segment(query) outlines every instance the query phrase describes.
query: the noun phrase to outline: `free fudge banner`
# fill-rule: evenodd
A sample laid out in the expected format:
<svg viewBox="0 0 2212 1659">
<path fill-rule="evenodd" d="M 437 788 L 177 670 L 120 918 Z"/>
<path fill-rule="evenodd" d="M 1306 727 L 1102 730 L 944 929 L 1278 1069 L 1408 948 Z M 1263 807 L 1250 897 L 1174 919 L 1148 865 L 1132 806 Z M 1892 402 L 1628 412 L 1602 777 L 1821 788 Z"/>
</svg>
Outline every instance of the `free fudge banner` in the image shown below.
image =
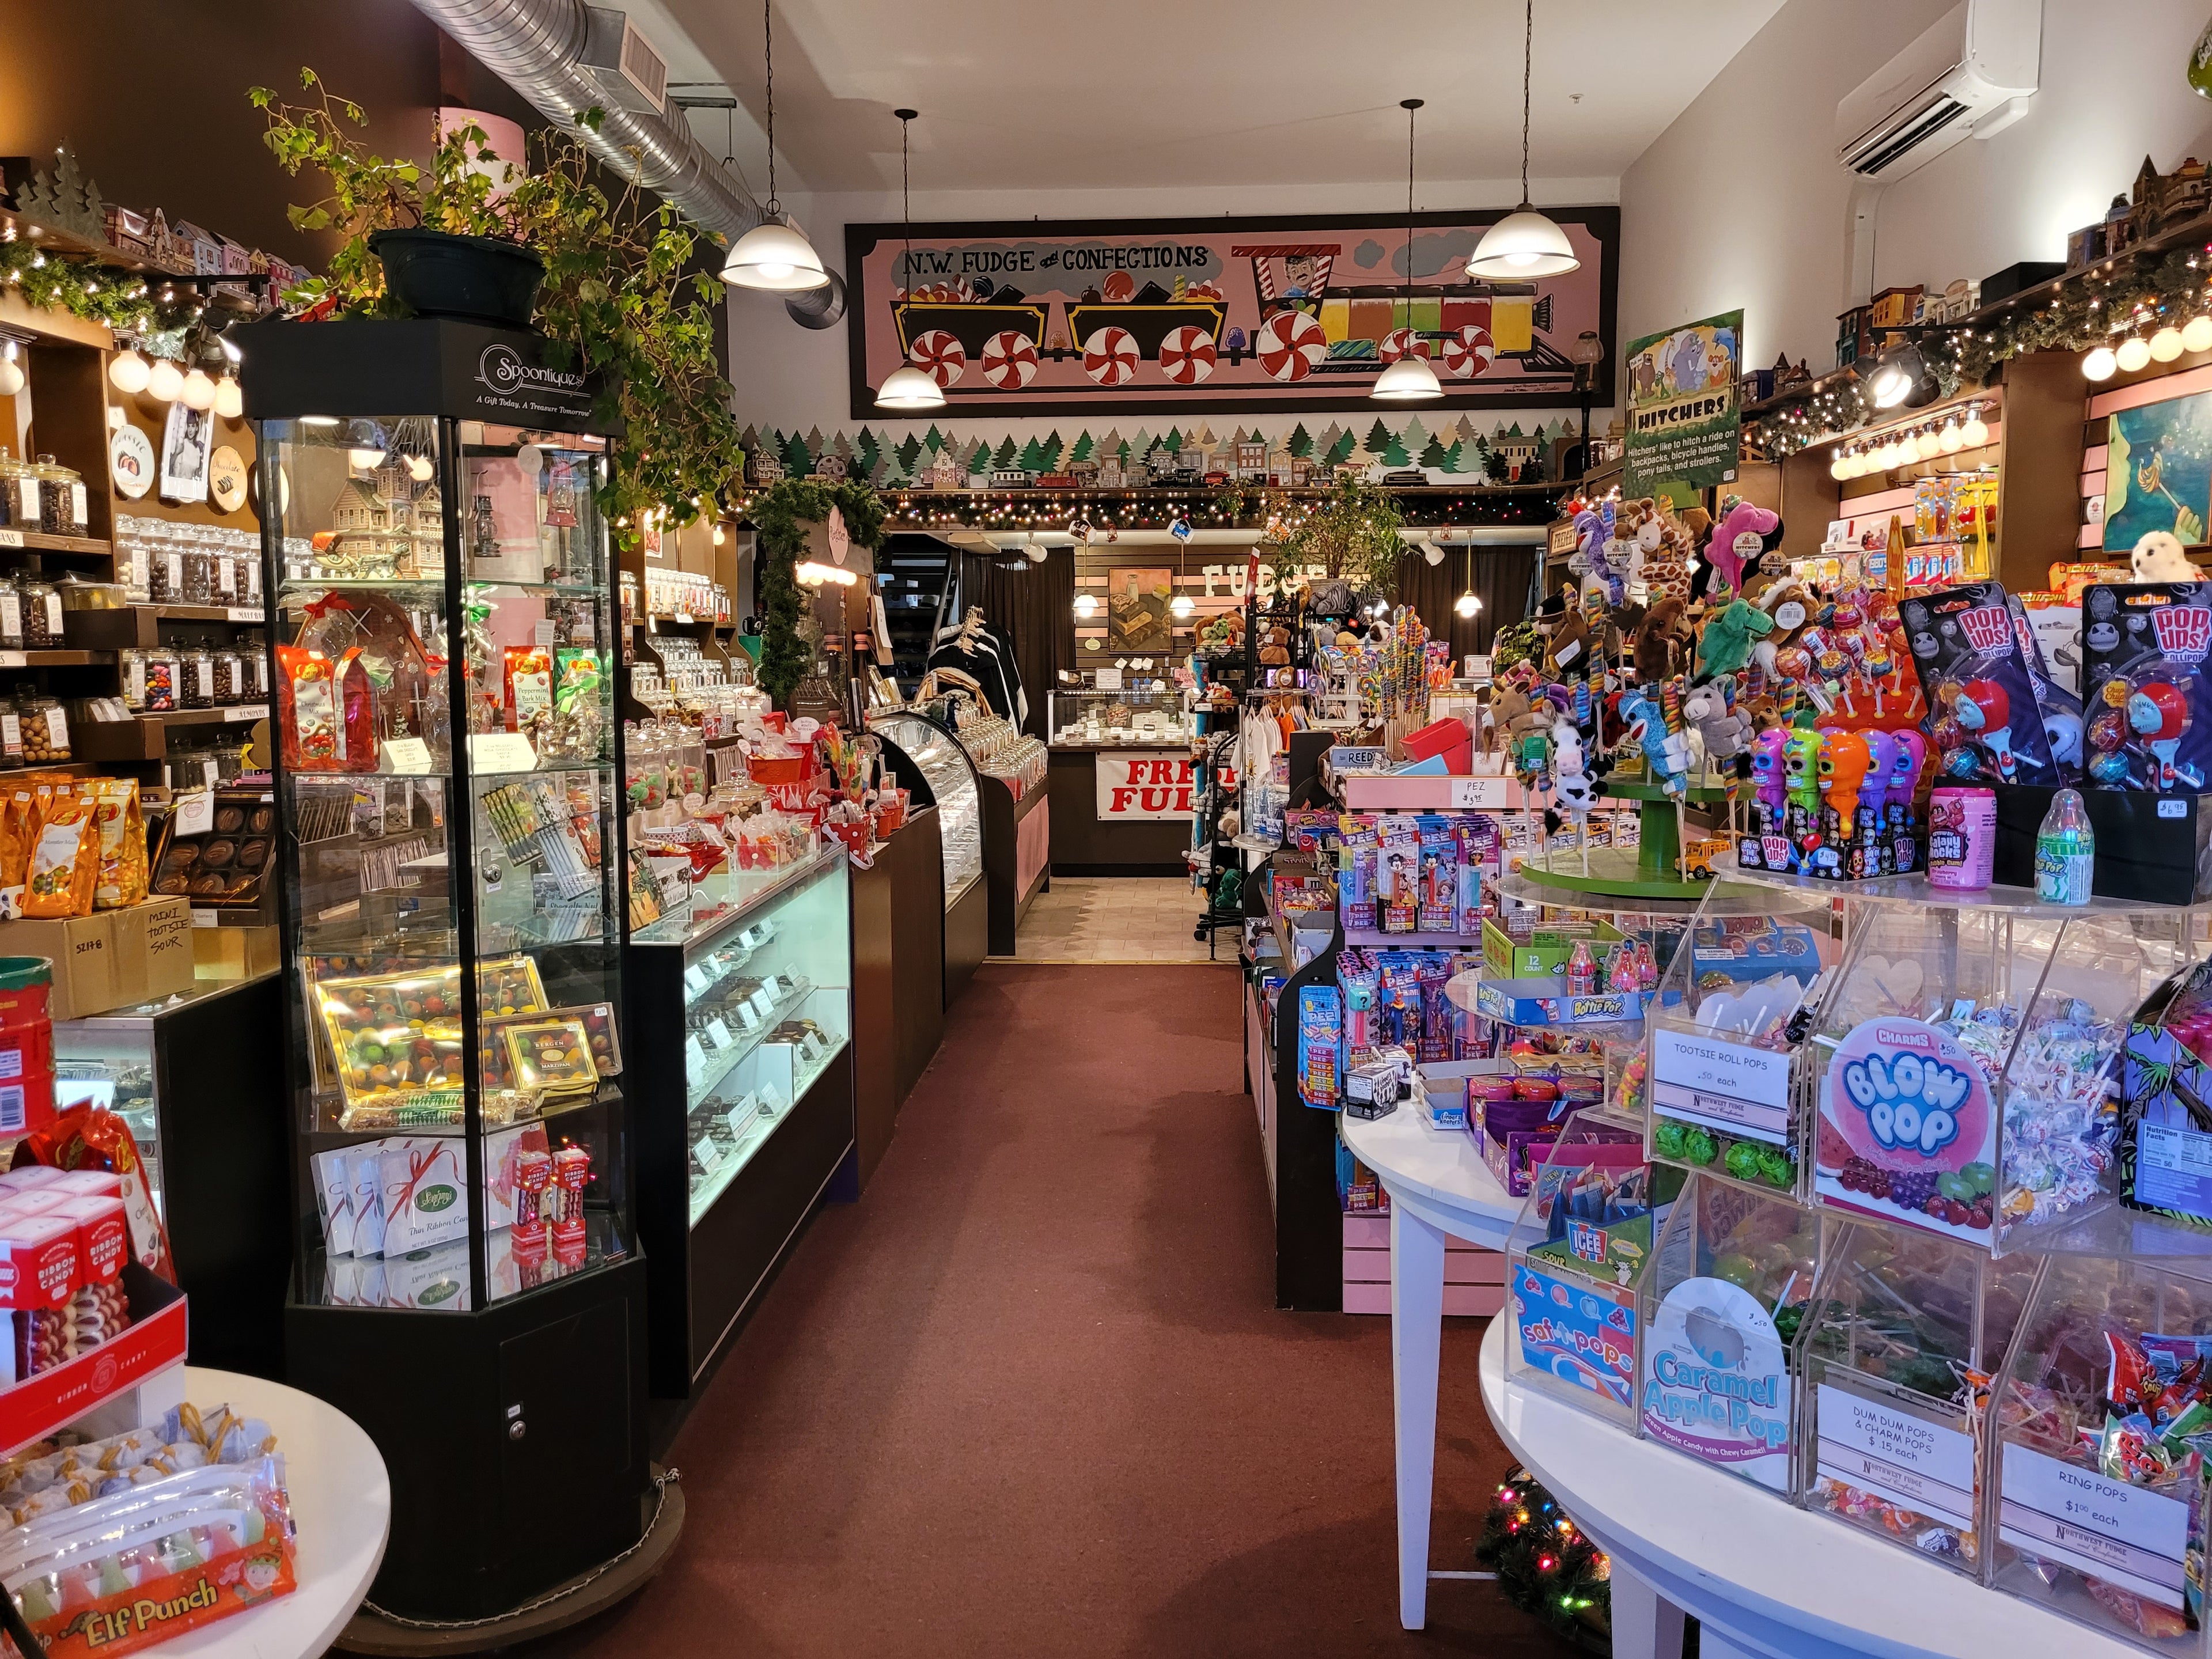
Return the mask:
<svg viewBox="0 0 2212 1659">
<path fill-rule="evenodd" d="M 1415 216 L 1409 296 L 1407 227 L 1402 216 L 1346 215 L 1323 218 L 916 224 L 858 224 L 846 228 L 852 414 L 875 418 L 874 390 L 902 362 L 924 368 L 944 387 L 951 413 L 1048 415 L 1194 409 L 1337 410 L 1362 407 L 1382 368 L 1408 353 L 1428 357 L 1445 389 L 1445 407 L 1567 406 L 1579 403 L 1570 351 L 1585 329 L 1613 341 L 1619 210 L 1608 207 L 1546 210 L 1565 229 L 1583 263 L 1577 272 L 1523 283 L 1470 281 L 1465 263 L 1498 210 Z M 1613 401 L 1611 353 L 1592 386 L 1597 407 Z"/>
</svg>

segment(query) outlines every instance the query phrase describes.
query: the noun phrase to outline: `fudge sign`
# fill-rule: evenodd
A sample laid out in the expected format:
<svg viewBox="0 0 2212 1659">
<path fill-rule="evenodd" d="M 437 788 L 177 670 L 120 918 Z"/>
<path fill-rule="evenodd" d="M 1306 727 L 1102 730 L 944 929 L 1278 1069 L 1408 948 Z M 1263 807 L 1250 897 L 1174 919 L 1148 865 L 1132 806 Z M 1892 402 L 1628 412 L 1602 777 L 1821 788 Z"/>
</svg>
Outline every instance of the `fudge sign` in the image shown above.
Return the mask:
<svg viewBox="0 0 2212 1659">
<path fill-rule="evenodd" d="M 1194 769 L 1188 756 L 1169 752 L 1100 753 L 1097 757 L 1097 814 L 1100 820 L 1129 821 L 1188 819 L 1194 813 Z"/>
</svg>

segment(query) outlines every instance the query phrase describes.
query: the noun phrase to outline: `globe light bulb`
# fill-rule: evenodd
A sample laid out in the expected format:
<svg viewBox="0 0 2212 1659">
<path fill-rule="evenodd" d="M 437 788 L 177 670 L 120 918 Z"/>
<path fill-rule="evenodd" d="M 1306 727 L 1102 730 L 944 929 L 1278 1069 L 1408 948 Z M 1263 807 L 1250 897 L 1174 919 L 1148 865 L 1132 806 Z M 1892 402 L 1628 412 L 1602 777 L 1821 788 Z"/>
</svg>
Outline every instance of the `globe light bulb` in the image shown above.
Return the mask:
<svg viewBox="0 0 2212 1659">
<path fill-rule="evenodd" d="M 12 398 L 22 390 L 26 383 L 26 377 L 18 360 L 17 349 L 13 342 L 8 342 L 4 352 L 0 352 L 0 397 Z"/>
<path fill-rule="evenodd" d="M 1850 465 L 1850 458 L 1846 453 L 1839 449 L 1835 453 L 1830 468 L 1831 477 L 1840 482 L 1846 480 L 1852 476 Z"/>
<path fill-rule="evenodd" d="M 106 371 L 112 386 L 126 395 L 135 396 L 147 389 L 151 371 L 147 361 L 134 349 L 125 349 L 111 359 Z"/>
<path fill-rule="evenodd" d="M 2201 315 L 2191 319 L 2181 329 L 2181 340 L 2185 350 L 2192 353 L 2212 349 L 2212 315 Z"/>
<path fill-rule="evenodd" d="M 213 404 L 215 413 L 223 419 L 235 421 L 242 416 L 242 395 L 235 378 L 226 374 L 216 383 Z"/>
<path fill-rule="evenodd" d="M 151 364 L 146 392 L 153 398 L 164 403 L 177 401 L 183 390 L 185 377 L 174 361 L 159 357 Z"/>
<path fill-rule="evenodd" d="M 2159 329 L 2150 338 L 2148 347 L 2151 359 L 2160 363 L 2172 362 L 2183 354 L 2185 348 L 2181 330 L 2169 324 Z"/>
<path fill-rule="evenodd" d="M 1941 441 L 1938 434 L 1932 429 L 1923 429 L 1913 440 L 1914 447 L 1918 457 L 1924 459 L 1932 458 L 1941 453 Z"/>
<path fill-rule="evenodd" d="M 410 477 L 416 482 L 428 482 L 434 471 L 434 464 L 429 457 L 422 455 L 410 457 L 408 463 L 408 468 Z"/>
<path fill-rule="evenodd" d="M 1971 409 L 1960 434 L 1963 447 L 1978 448 L 1988 444 L 1990 437 L 1989 428 L 1980 417 L 1978 406 Z"/>
<path fill-rule="evenodd" d="M 1189 596 L 1177 593 L 1171 600 L 1169 607 L 1171 616 L 1178 619 L 1188 618 L 1194 611 L 1194 603 Z"/>
<path fill-rule="evenodd" d="M 2117 353 L 2109 346 L 2100 346 L 2090 350 L 2083 359 L 2081 368 L 2085 378 L 2094 382 L 2100 382 L 2110 379 L 2118 370 Z"/>
<path fill-rule="evenodd" d="M 1957 422 L 1954 421 L 1947 421 L 1939 435 L 1939 447 L 1943 453 L 1955 453 L 1963 447 L 1963 441 Z"/>
<path fill-rule="evenodd" d="M 188 408 L 196 410 L 208 410 L 213 407 L 216 396 L 215 381 L 201 369 L 196 367 L 184 376 L 180 389 L 179 397 Z"/>
<path fill-rule="evenodd" d="M 1098 607 L 1097 598 L 1091 594 L 1084 593 L 1077 596 L 1073 602 L 1073 613 L 1079 619 L 1087 620 L 1095 615 Z"/>
<path fill-rule="evenodd" d="M 2142 337 L 2131 336 L 2118 348 L 2115 356 L 2118 369 L 2131 373 L 2144 368 L 2151 359 L 2150 347 Z"/>
<path fill-rule="evenodd" d="M 1470 592 L 1462 593 L 1455 603 L 1455 613 L 1462 617 L 1471 617 L 1478 612 L 1481 605 L 1480 600 Z"/>
</svg>

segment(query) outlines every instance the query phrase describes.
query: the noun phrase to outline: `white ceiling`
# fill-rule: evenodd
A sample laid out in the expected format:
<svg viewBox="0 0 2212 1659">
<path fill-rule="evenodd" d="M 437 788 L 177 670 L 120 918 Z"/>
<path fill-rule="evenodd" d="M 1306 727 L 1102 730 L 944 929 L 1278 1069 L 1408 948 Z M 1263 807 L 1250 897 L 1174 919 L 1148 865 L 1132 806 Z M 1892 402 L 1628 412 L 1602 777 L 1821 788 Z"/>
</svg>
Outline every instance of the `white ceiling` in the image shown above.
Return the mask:
<svg viewBox="0 0 2212 1659">
<path fill-rule="evenodd" d="M 896 190 L 899 106 L 914 106 L 916 188 L 933 191 L 1273 186 L 1376 181 L 1402 177 L 1406 159 L 1403 97 L 1421 96 L 1419 173 L 1425 180 L 1502 179 L 1519 172 L 1523 7 L 1514 0 L 1336 0 L 1206 4 L 1195 0 L 776 0 L 776 129 L 781 193 Z M 1543 0 L 1535 9 L 1532 171 L 1537 179 L 1616 179 L 1781 6 L 1784 0 Z M 757 191 L 763 185 L 762 9 L 758 0 L 632 0 L 629 8 L 672 60 L 672 78 L 724 81 L 756 120 L 738 117 L 736 160 Z M 693 116 L 702 143 L 721 154 L 722 117 Z"/>
</svg>

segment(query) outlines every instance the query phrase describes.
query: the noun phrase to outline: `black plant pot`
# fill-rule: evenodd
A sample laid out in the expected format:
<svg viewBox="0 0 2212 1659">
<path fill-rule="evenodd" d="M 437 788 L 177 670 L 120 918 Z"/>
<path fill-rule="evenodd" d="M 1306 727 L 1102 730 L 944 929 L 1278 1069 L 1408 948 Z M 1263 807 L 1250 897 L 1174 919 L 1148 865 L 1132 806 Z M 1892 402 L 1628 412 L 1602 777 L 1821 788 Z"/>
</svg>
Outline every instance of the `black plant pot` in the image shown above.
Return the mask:
<svg viewBox="0 0 2212 1659">
<path fill-rule="evenodd" d="M 524 327 L 530 325 L 535 295 L 544 273 L 544 263 L 534 252 L 514 243 L 419 228 L 380 230 L 368 238 L 368 248 L 382 261 L 390 292 L 415 315 Z"/>
</svg>

